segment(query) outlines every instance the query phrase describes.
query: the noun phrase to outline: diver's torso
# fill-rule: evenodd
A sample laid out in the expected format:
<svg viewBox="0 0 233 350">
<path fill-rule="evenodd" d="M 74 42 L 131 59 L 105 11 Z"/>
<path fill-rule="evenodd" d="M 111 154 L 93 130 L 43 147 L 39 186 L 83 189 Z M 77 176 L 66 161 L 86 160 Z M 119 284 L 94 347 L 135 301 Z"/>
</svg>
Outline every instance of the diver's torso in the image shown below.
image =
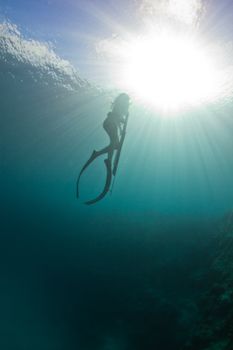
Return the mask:
<svg viewBox="0 0 233 350">
<path fill-rule="evenodd" d="M 109 125 L 109 127 L 111 123 L 112 127 L 118 127 L 120 125 L 122 118 L 122 116 L 120 114 L 112 112 L 109 112 L 106 119 L 105 119 L 104 123 L 105 125 Z"/>
</svg>

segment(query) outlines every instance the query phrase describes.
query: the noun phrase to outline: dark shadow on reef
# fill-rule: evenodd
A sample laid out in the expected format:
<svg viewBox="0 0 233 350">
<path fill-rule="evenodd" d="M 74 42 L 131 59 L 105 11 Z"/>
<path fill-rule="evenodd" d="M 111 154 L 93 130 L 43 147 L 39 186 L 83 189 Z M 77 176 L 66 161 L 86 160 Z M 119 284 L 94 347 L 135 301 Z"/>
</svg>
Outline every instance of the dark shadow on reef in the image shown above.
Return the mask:
<svg viewBox="0 0 233 350">
<path fill-rule="evenodd" d="M 205 285 L 205 289 L 201 296 L 199 302 L 197 303 L 200 318 L 197 326 L 185 349 L 190 350 L 233 350 L 233 210 L 230 213 L 226 215 L 221 224 L 219 231 L 214 237 L 216 244 L 216 249 L 212 257 L 212 262 L 209 269 L 205 275 L 203 281 Z"/>
<path fill-rule="evenodd" d="M 1 313 L 0 320 L 4 335 L 0 341 L 1 348 L 14 349 L 76 349 L 91 350 L 114 349 L 137 350 L 148 349 L 179 350 L 190 337 L 200 317 L 196 302 L 203 290 L 201 274 L 209 269 L 211 256 L 206 252 L 213 251 L 211 240 L 213 229 L 213 223 L 176 221 L 168 218 L 156 218 L 146 225 L 144 218 L 129 221 L 124 217 L 92 217 L 89 223 L 81 220 L 71 227 L 69 218 L 46 217 L 40 214 L 31 221 L 27 220 L 28 215 L 32 217 L 32 211 L 12 213 L 5 216 L 5 233 L 1 235 L 0 249 L 1 265 Z M 16 218 L 17 226 L 10 220 L 11 214 Z"/>
</svg>

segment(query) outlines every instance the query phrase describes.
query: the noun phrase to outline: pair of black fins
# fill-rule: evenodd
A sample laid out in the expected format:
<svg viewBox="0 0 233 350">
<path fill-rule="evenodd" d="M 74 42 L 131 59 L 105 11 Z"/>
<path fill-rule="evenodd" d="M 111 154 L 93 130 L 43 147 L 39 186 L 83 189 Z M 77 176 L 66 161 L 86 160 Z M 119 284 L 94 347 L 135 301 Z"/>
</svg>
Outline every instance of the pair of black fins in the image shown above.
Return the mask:
<svg viewBox="0 0 233 350">
<path fill-rule="evenodd" d="M 118 167 L 120 157 L 123 144 L 125 139 L 128 120 L 129 115 L 127 114 L 124 125 L 121 135 L 120 143 L 115 155 L 113 164 L 112 168 L 112 163 L 110 159 L 105 159 L 104 161 L 106 168 L 107 174 L 104 188 L 102 192 L 95 198 L 84 203 L 87 205 L 90 205 L 95 203 L 99 201 L 104 198 L 109 191 L 112 183 L 112 179 L 113 175 L 115 178 Z M 83 173 L 87 168 L 94 160 L 100 156 L 97 151 L 93 151 L 92 155 L 84 165 L 78 177 L 77 182 L 77 198 L 79 198 L 79 185 L 80 179 Z"/>
</svg>

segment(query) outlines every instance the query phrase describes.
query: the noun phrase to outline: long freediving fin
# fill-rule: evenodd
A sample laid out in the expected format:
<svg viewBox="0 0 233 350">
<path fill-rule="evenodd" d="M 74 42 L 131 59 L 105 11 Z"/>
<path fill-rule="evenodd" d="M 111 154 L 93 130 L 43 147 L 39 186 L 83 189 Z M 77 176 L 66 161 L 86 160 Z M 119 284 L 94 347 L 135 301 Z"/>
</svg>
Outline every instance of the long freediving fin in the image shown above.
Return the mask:
<svg viewBox="0 0 233 350">
<path fill-rule="evenodd" d="M 87 167 L 99 156 L 98 152 L 94 150 L 91 156 L 88 160 L 84 165 L 80 172 L 80 173 L 77 179 L 76 186 L 76 197 L 79 198 L 79 184 L 81 176 Z"/>
<path fill-rule="evenodd" d="M 85 202 L 86 205 L 90 205 L 95 203 L 99 201 L 103 198 L 105 197 L 105 196 L 108 192 L 110 188 L 111 184 L 112 174 L 111 161 L 108 159 L 106 159 L 104 160 L 107 172 L 106 180 L 104 188 L 100 195 L 95 198 L 95 199 Z"/>
</svg>

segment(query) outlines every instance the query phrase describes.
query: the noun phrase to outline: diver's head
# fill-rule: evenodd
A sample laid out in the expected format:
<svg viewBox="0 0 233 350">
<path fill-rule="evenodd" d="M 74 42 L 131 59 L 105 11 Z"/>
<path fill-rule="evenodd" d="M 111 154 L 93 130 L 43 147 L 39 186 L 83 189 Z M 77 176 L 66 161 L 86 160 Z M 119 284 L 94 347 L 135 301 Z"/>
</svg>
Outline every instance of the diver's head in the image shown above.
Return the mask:
<svg viewBox="0 0 233 350">
<path fill-rule="evenodd" d="M 118 112 L 118 113 L 127 114 L 128 112 L 130 102 L 130 98 L 128 94 L 124 93 L 120 93 L 115 99 L 112 104 L 112 110 Z"/>
</svg>

